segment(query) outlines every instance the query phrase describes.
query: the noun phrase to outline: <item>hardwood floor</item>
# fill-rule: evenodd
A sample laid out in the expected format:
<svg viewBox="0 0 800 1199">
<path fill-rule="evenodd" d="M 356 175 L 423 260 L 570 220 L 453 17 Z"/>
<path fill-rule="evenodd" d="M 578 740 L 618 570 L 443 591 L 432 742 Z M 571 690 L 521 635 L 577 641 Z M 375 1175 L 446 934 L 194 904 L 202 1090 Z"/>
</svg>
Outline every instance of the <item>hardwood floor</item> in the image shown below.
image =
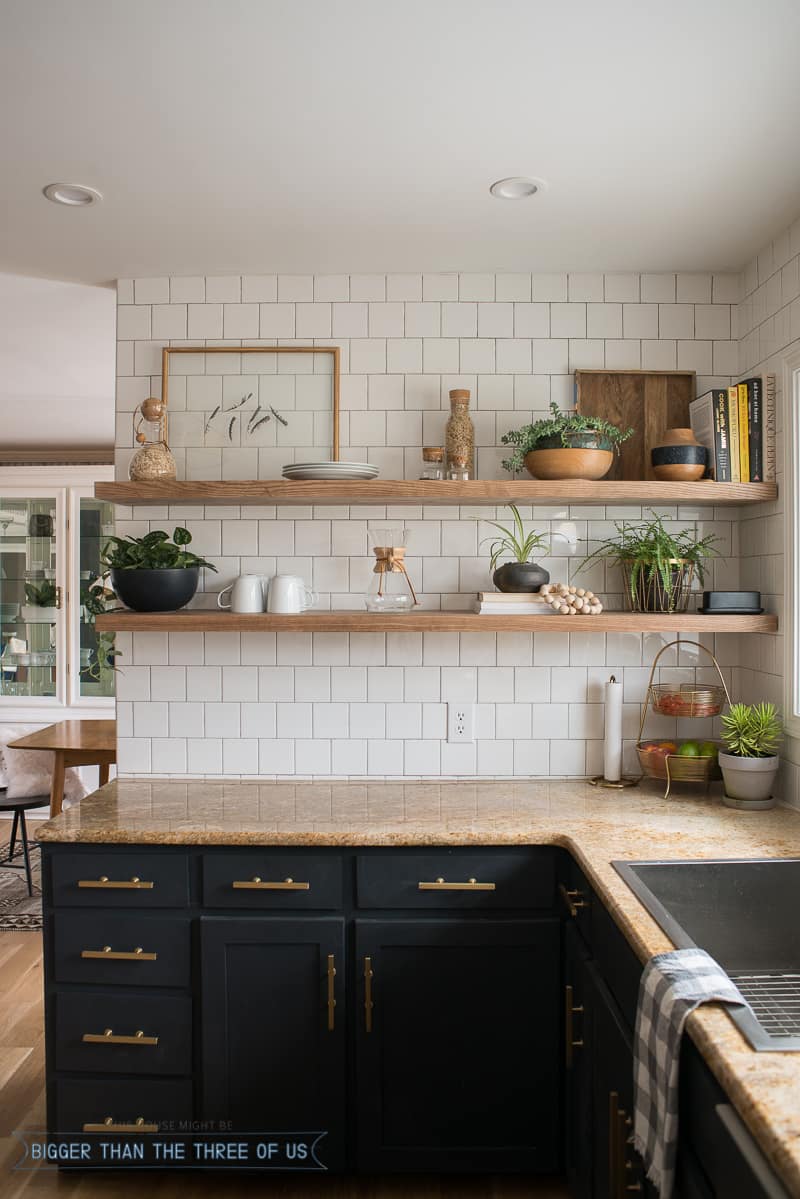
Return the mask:
<svg viewBox="0 0 800 1199">
<path fill-rule="evenodd" d="M 61 1199 L 139 1199 L 146 1186 L 153 1199 L 238 1199 L 252 1195 L 265 1199 L 569 1199 L 563 1183 L 524 1177 L 443 1176 L 345 1177 L 329 1176 L 296 1178 L 168 1172 L 148 1173 L 146 1179 L 139 1173 L 98 1174 L 61 1174 L 54 1169 L 14 1170 L 21 1153 L 13 1130 L 43 1128 L 45 1119 L 41 936 L 31 932 L 0 932 L 0 1195 L 5 1199 L 37 1199 L 56 1195 Z"/>
</svg>

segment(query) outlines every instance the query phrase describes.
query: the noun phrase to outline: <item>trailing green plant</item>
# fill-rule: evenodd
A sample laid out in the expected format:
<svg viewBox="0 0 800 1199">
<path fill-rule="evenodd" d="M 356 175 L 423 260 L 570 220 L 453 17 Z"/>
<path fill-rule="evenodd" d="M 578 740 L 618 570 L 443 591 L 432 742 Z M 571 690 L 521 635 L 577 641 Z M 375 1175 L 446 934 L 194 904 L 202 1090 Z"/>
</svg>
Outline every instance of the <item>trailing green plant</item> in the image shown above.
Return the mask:
<svg viewBox="0 0 800 1199">
<path fill-rule="evenodd" d="M 661 517 L 651 510 L 651 518 L 636 523 L 615 522 L 616 536 L 605 539 L 579 564 L 581 570 L 600 560 L 625 568 L 632 602 L 639 595 L 641 585 L 655 579 L 659 581 L 665 593 L 670 593 L 676 568 L 683 564 L 693 566 L 701 585 L 705 579 L 706 560 L 717 553 L 713 544 L 718 538 L 712 533 L 698 540 L 693 529 L 687 528 L 677 532 L 668 532 Z"/>
<path fill-rule="evenodd" d="M 25 593 L 27 601 L 32 605 L 45 608 L 57 607 L 57 592 L 56 585 L 50 581 L 45 581 L 39 585 L 32 583 L 25 583 Z"/>
<path fill-rule="evenodd" d="M 519 563 L 528 563 L 536 551 L 543 550 L 549 552 L 550 546 L 546 537 L 532 530 L 526 534 L 523 521 L 516 505 L 508 504 L 513 517 L 513 528 L 510 529 L 495 521 L 486 522 L 501 533 L 502 537 L 492 539 L 491 535 L 480 542 L 491 541 L 490 552 L 490 569 L 494 570 L 500 558 L 507 555 L 512 557 Z"/>
<path fill-rule="evenodd" d="M 595 433 L 612 449 L 617 450 L 620 444 L 632 436 L 634 431 L 632 427 L 622 430 L 603 418 L 583 415 L 575 411 L 561 412 L 555 401 L 550 403 L 551 416 L 504 434 L 501 439 L 502 444 L 515 447 L 513 454 L 501 462 L 504 468 L 513 473 L 523 470 L 525 456 L 537 448 L 540 442 L 548 438 L 559 437 L 564 448 L 571 448 L 570 434 Z"/>
<path fill-rule="evenodd" d="M 721 717 L 722 735 L 727 751 L 733 755 L 746 758 L 768 758 L 776 755 L 783 735 L 782 722 L 774 704 L 763 702 L 751 705 L 740 703 L 732 705 L 727 713 Z"/>
<path fill-rule="evenodd" d="M 86 672 L 88 677 L 103 685 L 115 671 L 115 659 L 120 656 L 120 651 L 115 649 L 115 633 L 95 631 L 95 649 Z M 86 614 L 88 624 L 94 626 L 96 616 L 103 613 L 116 598 L 114 591 L 106 587 L 104 579 L 100 578 L 91 583 L 81 583 L 80 600 Z"/>
<path fill-rule="evenodd" d="M 190 533 L 185 527 L 175 527 L 171 541 L 168 533 L 162 530 L 155 530 L 140 538 L 128 537 L 111 537 L 103 548 L 100 559 L 103 566 L 109 570 L 149 570 L 188 569 L 196 567 L 204 567 L 213 571 L 217 569 L 213 564 L 184 548 L 193 540 Z"/>
</svg>

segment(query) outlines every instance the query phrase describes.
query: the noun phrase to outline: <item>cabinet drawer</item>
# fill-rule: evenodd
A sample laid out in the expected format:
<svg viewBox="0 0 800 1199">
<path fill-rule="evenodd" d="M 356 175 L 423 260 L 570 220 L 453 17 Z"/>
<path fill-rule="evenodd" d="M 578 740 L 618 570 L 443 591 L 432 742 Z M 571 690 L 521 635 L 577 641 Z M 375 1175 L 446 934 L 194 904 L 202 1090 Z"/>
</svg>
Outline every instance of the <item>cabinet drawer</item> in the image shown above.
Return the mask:
<svg viewBox="0 0 800 1199">
<path fill-rule="evenodd" d="M 182 997 L 135 995 L 94 991 L 90 992 L 61 992 L 55 996 L 55 1066 L 56 1070 L 138 1074 L 187 1074 L 191 1072 L 191 999 Z M 127 1038 L 123 1043 L 116 1041 L 116 1036 Z M 84 1041 L 86 1035 L 100 1040 Z M 112 1034 L 106 1040 L 105 1033 L 110 1029 Z"/>
<path fill-rule="evenodd" d="M 475 909 L 479 910 L 549 908 L 553 905 L 555 889 L 555 868 L 553 852 L 547 849 L 504 852 L 455 850 L 443 849 L 360 856 L 357 861 L 357 895 L 359 908 L 448 909 Z"/>
<path fill-rule="evenodd" d="M 53 969 L 55 982 L 113 984 L 127 984 L 135 986 L 188 986 L 190 981 L 190 924 L 188 919 L 175 916 L 153 916 L 143 913 L 130 914 L 118 913 L 61 911 L 55 915 L 53 934 Z"/>
<path fill-rule="evenodd" d="M 265 850 L 213 854 L 204 854 L 202 862 L 203 906 L 216 908 L 289 909 L 294 910 L 339 908 L 342 904 L 342 862 L 338 856 L 303 853 L 287 854 Z"/>
<path fill-rule="evenodd" d="M 98 908 L 155 908 L 188 906 L 188 861 L 185 855 L 168 853 L 162 854 L 138 850 L 122 853 L 98 851 L 92 852 L 74 852 L 53 854 L 51 865 L 52 873 L 53 902 L 57 906 L 74 906 Z"/>
<path fill-rule="evenodd" d="M 57 1081 L 55 1085 L 55 1120 L 53 1130 L 57 1132 L 83 1132 L 85 1125 L 104 1124 L 109 1118 L 116 1125 L 129 1125 L 141 1120 L 146 1124 L 161 1124 L 167 1129 L 174 1128 L 179 1122 L 191 1120 L 193 1111 L 192 1094 L 192 1083 L 187 1080 L 152 1081 L 128 1080 L 95 1080 L 71 1079 Z"/>
</svg>

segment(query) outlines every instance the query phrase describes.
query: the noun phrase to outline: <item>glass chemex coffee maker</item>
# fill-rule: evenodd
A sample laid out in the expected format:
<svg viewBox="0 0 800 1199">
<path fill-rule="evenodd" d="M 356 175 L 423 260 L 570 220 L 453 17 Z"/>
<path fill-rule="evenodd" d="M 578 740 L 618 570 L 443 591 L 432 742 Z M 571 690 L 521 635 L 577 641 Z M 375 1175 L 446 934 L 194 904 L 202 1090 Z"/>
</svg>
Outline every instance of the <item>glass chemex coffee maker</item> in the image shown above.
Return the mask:
<svg viewBox="0 0 800 1199">
<path fill-rule="evenodd" d="M 401 527 L 375 527 L 368 529 L 368 544 L 375 556 L 372 578 L 365 595 L 365 601 L 368 611 L 378 613 L 398 613 L 412 610 L 419 603 L 406 567 L 405 560 L 409 531 Z"/>
</svg>

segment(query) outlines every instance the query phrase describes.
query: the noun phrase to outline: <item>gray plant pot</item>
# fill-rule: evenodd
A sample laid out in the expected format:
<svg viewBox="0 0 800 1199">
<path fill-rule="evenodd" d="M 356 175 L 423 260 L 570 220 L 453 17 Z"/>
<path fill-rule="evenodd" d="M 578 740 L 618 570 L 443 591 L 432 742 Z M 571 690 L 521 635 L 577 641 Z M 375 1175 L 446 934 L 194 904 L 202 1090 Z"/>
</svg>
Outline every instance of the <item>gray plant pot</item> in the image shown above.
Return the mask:
<svg viewBox="0 0 800 1199">
<path fill-rule="evenodd" d="M 779 759 L 777 755 L 765 758 L 747 758 L 721 752 L 719 754 L 719 764 L 723 775 L 726 800 L 734 801 L 730 806 L 745 808 L 749 802 L 761 809 L 771 799 L 775 779 L 779 766 Z"/>
<path fill-rule="evenodd" d="M 538 592 L 543 584 L 549 582 L 550 576 L 548 571 L 536 563 L 530 562 L 523 563 L 515 562 L 507 562 L 495 570 L 492 577 L 495 585 L 500 592 L 510 592 L 529 593 Z"/>
</svg>

